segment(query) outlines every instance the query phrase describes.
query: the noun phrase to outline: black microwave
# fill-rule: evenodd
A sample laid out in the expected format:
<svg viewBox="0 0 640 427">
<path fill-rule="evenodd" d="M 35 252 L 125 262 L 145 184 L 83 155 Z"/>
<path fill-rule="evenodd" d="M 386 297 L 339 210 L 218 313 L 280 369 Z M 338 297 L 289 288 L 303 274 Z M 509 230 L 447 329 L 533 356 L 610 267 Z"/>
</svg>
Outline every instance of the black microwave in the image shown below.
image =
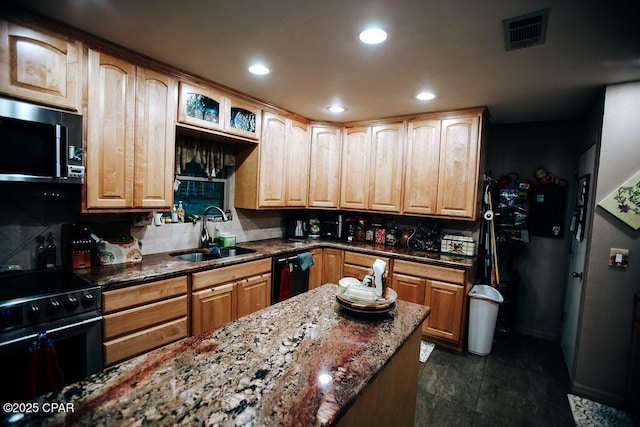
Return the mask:
<svg viewBox="0 0 640 427">
<path fill-rule="evenodd" d="M 46 108 L 10 99 L 0 98 L 0 177 L 0 181 L 12 181 L 79 184 L 84 183 L 84 170 L 83 128 L 81 115 Z"/>
</svg>

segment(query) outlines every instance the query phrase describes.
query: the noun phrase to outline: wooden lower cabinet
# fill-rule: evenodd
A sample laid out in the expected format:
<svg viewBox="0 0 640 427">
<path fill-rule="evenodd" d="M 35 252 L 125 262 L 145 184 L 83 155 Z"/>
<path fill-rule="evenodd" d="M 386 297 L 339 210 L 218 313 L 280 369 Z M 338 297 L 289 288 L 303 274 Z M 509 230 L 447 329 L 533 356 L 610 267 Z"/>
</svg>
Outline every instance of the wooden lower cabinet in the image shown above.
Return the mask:
<svg viewBox="0 0 640 427">
<path fill-rule="evenodd" d="M 461 342 L 462 330 L 462 314 L 465 298 L 465 289 L 463 285 L 455 284 L 428 279 L 426 282 L 426 294 L 425 305 L 431 308 L 431 313 L 423 327 L 423 332 L 430 337 L 444 339 L 453 344 L 463 346 L 464 342 Z"/>
<path fill-rule="evenodd" d="M 246 279 L 237 283 L 237 316 L 242 317 L 265 308 L 270 305 L 271 281 L 271 273 L 269 272 L 254 276 Z"/>
<path fill-rule="evenodd" d="M 237 318 L 237 307 L 236 284 L 228 284 L 192 293 L 192 334 L 196 335 L 221 326 Z"/>
<path fill-rule="evenodd" d="M 339 280 L 343 277 L 343 259 L 344 251 L 340 249 L 328 248 L 324 248 L 322 255 L 322 283 L 330 283 L 337 284 Z"/>
<path fill-rule="evenodd" d="M 465 342 L 465 330 L 467 303 L 466 293 L 471 284 L 471 277 L 467 271 L 458 269 L 418 263 L 402 260 L 394 260 L 391 286 L 397 293 L 399 299 L 426 305 L 432 310 L 423 325 L 423 337 L 428 340 L 440 345 L 459 351 L 463 350 Z"/>
<path fill-rule="evenodd" d="M 425 304 L 426 283 L 426 279 L 398 273 L 394 273 L 392 274 L 390 287 L 396 291 L 398 299 L 419 304 Z"/>
<path fill-rule="evenodd" d="M 105 366 L 111 365 L 177 340 L 188 336 L 188 321 L 187 276 L 183 276 L 174 278 L 152 282 L 120 289 L 103 291 L 103 349 Z"/>
<path fill-rule="evenodd" d="M 309 290 L 314 289 L 324 284 L 322 276 L 323 260 L 323 249 L 313 249 L 311 251 L 313 262 L 313 266 L 310 267 L 309 272 Z"/>
<path fill-rule="evenodd" d="M 271 283 L 271 259 L 260 260 L 194 273 L 192 275 L 192 311 L 191 334 L 196 335 L 217 328 L 237 318 L 245 316 L 270 305 Z"/>
</svg>

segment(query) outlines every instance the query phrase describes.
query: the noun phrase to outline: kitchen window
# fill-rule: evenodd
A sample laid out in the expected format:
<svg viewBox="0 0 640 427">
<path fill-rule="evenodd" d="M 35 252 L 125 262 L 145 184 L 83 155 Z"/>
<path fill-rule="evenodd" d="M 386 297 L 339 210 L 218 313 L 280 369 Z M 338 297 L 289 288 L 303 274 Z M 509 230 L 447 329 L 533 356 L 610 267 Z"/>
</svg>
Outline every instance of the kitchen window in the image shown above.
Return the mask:
<svg viewBox="0 0 640 427">
<path fill-rule="evenodd" d="M 174 202 L 177 206 L 181 200 L 187 218 L 191 215 L 201 216 L 207 206 L 212 205 L 220 207 L 224 210 L 229 210 L 228 198 L 229 185 L 228 180 L 235 165 L 235 158 L 230 149 L 224 144 L 197 138 L 182 136 L 178 136 L 176 140 L 176 163 L 174 193 Z"/>
</svg>

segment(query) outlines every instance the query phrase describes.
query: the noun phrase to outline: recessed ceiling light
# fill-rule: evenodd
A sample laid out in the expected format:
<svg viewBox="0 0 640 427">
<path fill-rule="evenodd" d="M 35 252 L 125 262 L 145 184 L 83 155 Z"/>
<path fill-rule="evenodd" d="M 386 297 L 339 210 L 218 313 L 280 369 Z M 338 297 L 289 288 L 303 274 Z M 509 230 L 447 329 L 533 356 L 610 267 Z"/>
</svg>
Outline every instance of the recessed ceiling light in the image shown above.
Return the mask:
<svg viewBox="0 0 640 427">
<path fill-rule="evenodd" d="M 255 65 L 251 65 L 248 69 L 252 74 L 259 75 L 265 75 L 269 73 L 271 71 L 265 65 L 261 64 L 253 64 Z"/>
<path fill-rule="evenodd" d="M 364 43 L 369 44 L 377 44 L 381 43 L 385 41 L 387 37 L 387 33 L 383 30 L 379 28 L 370 28 L 361 32 L 359 36 L 360 40 Z"/>
<path fill-rule="evenodd" d="M 346 109 L 346 108 L 339 105 L 334 105 L 329 107 L 328 106 L 327 110 L 334 113 L 341 113 L 347 110 Z"/>
<path fill-rule="evenodd" d="M 431 100 L 435 98 L 436 96 L 436 95 L 430 92 L 421 92 L 417 94 L 416 97 L 419 100 Z"/>
</svg>

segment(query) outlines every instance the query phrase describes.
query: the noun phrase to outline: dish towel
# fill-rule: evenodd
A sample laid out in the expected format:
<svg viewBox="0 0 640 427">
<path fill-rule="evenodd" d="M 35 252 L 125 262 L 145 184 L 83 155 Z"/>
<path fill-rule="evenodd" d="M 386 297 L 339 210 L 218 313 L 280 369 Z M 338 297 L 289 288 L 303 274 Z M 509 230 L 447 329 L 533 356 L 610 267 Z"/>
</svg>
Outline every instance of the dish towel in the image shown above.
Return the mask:
<svg viewBox="0 0 640 427">
<path fill-rule="evenodd" d="M 311 252 L 305 252 L 297 255 L 298 260 L 300 267 L 303 270 L 301 271 L 305 271 L 309 268 L 314 265 L 313 257 L 312 256 Z"/>
<path fill-rule="evenodd" d="M 288 264 L 285 263 L 282 268 L 281 273 L 280 285 L 279 292 L 278 301 L 284 301 L 292 296 L 291 271 Z"/>
<path fill-rule="evenodd" d="M 58 389 L 64 384 L 64 375 L 59 365 L 57 352 L 51 339 L 46 336 L 46 332 L 40 332 L 37 339 L 31 345 L 28 350 L 29 356 L 28 372 L 29 378 L 29 393 L 32 398 L 44 393 Z"/>
</svg>

